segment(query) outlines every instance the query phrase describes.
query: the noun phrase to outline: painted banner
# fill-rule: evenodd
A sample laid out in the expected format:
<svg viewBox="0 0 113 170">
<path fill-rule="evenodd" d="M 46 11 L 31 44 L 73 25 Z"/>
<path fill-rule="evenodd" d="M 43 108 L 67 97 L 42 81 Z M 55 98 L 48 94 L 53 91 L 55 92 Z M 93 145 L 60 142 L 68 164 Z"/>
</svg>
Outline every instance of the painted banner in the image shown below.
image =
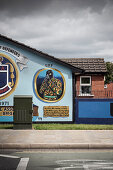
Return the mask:
<svg viewBox="0 0 113 170">
<path fill-rule="evenodd" d="M 7 52 L 11 54 L 16 58 L 16 62 L 20 70 L 22 70 L 27 67 L 28 58 L 27 57 L 23 55 L 19 52 L 11 48 L 4 46 L 0 46 L 0 50 Z"/>
<path fill-rule="evenodd" d="M 13 106 L 0 106 L 0 116 L 13 116 L 13 111 L 14 113 L 13 109 Z"/>
</svg>

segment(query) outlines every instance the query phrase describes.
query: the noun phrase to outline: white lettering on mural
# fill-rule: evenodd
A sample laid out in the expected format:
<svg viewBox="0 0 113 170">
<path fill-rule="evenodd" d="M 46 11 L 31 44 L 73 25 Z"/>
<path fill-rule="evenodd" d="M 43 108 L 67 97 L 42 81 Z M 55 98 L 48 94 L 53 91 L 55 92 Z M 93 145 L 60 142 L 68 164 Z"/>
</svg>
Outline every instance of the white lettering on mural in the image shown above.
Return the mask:
<svg viewBox="0 0 113 170">
<path fill-rule="evenodd" d="M 11 48 L 4 46 L 0 46 L 0 50 L 7 52 L 11 54 L 16 58 L 16 62 L 17 64 L 20 69 L 21 70 L 22 70 L 27 67 L 28 58 L 17 51 Z"/>
</svg>

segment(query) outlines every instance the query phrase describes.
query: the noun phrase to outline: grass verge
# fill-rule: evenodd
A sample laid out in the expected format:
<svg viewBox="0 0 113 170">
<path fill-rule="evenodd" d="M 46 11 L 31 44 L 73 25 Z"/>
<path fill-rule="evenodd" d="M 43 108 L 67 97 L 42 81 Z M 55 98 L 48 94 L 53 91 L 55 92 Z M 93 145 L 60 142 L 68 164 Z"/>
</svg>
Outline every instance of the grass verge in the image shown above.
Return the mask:
<svg viewBox="0 0 113 170">
<path fill-rule="evenodd" d="M 100 125 L 84 124 L 56 124 L 50 123 L 48 124 L 33 124 L 33 129 L 38 130 L 113 130 L 113 125 Z M 13 124 L 0 124 L 0 129 L 13 129 Z"/>
<path fill-rule="evenodd" d="M 33 128 L 36 130 L 113 130 L 113 125 L 94 125 L 90 124 L 92 125 L 84 124 L 33 124 Z"/>
<path fill-rule="evenodd" d="M 13 129 L 13 124 L 0 124 L 0 129 Z"/>
</svg>

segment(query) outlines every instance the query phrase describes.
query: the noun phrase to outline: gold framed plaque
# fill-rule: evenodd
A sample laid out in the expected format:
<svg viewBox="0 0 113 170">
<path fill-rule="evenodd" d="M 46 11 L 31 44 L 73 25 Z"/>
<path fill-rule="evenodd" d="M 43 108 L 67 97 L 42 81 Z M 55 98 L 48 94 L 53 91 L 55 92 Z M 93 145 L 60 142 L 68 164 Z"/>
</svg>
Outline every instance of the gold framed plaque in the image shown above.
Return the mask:
<svg viewBox="0 0 113 170">
<path fill-rule="evenodd" d="M 43 111 L 44 109 L 44 117 L 69 117 L 69 106 L 44 106 Z"/>
</svg>

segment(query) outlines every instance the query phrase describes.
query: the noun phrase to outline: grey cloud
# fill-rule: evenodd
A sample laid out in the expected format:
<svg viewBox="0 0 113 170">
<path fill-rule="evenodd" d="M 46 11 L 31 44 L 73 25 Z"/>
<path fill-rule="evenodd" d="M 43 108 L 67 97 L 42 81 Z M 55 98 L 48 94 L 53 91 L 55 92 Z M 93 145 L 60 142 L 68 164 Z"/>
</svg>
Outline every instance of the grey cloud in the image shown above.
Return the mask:
<svg viewBox="0 0 113 170">
<path fill-rule="evenodd" d="M 90 8 L 90 11 L 93 12 L 101 12 L 106 5 L 106 4 L 111 3 L 112 3 L 112 0 L 32 0 L 34 1 L 28 0 L 0 0 L 0 13 L 4 11 L 4 15 L 5 14 L 8 16 L 12 16 L 14 17 L 18 15 L 21 16 L 26 15 L 30 15 L 31 13 L 35 13 L 43 15 L 47 15 L 51 14 L 53 15 L 65 12 L 66 11 L 71 13 L 75 13 L 80 10 L 88 8 Z"/>
<path fill-rule="evenodd" d="M 112 18 L 113 14 L 113 0 L 45 0 L 40 1 L 36 0 L 30 1 L 22 0 L 16 1 L 10 0 L 10 5 L 8 0 L 0 0 L 1 5 L 0 8 L 0 33 L 24 43 L 31 46 L 44 52 L 52 55 L 56 57 L 103 57 L 107 60 L 113 60 L 113 22 Z"/>
<path fill-rule="evenodd" d="M 6 13 L 7 15 L 15 17 L 15 16 L 19 15 L 21 16 L 22 14 L 22 16 L 31 14 L 32 13 L 35 11 L 39 12 L 37 13 L 42 12 L 40 11 L 49 5 L 49 2 L 50 4 L 52 0 L 32 0 L 34 1 L 28 0 L 0 0 L 0 12 L 3 12 L 4 10 L 4 14 Z"/>
</svg>

